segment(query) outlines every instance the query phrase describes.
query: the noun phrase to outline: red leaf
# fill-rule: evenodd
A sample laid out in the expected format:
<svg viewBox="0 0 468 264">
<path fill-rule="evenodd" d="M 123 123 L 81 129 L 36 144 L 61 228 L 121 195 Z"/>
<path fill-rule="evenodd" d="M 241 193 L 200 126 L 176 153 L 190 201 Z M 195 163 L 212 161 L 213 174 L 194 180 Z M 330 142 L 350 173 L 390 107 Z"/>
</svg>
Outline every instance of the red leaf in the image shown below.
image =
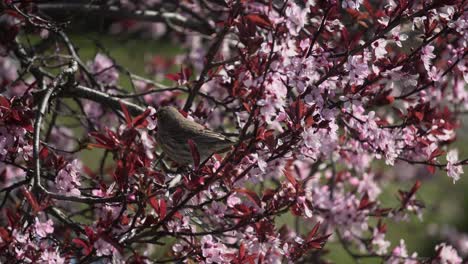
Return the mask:
<svg viewBox="0 0 468 264">
<path fill-rule="evenodd" d="M 413 194 L 417 192 L 421 186 L 422 184 L 420 180 L 416 180 L 416 181 L 413 186 L 411 190 L 410 191 L 411 194 Z"/>
<path fill-rule="evenodd" d="M 118 137 L 117 134 L 110 130 L 106 128 L 105 129 L 108 135 L 101 134 L 97 132 L 90 132 L 89 135 L 95 138 L 95 140 L 99 143 L 97 144 L 87 144 L 89 145 L 97 147 L 109 149 L 111 150 L 116 149 L 121 146 L 121 142 Z M 104 146 L 99 146 L 102 145 Z"/>
<path fill-rule="evenodd" d="M 367 193 L 365 193 L 361 200 L 359 205 L 358 210 L 363 210 L 370 207 L 374 204 L 374 202 L 370 202 L 369 197 Z"/>
<path fill-rule="evenodd" d="M 181 72 L 184 80 L 189 80 L 192 74 L 192 72 L 191 68 L 187 67 L 188 68 L 181 68 Z"/>
<path fill-rule="evenodd" d="M 418 111 L 414 112 L 414 116 L 420 121 L 422 121 L 424 117 L 424 113 L 420 112 L 416 112 Z"/>
<path fill-rule="evenodd" d="M 139 115 L 133 119 L 132 127 L 137 127 L 141 125 L 144 125 L 144 123 L 146 119 L 149 115 L 151 111 L 149 110 L 151 109 L 146 109 L 145 112 Z"/>
<path fill-rule="evenodd" d="M 245 244 L 242 242 L 241 242 L 239 250 L 239 258 L 242 259 L 244 258 L 245 254 Z"/>
<path fill-rule="evenodd" d="M 378 228 L 379 233 L 386 233 L 387 229 L 387 225 L 380 220 L 379 220 L 377 228 Z"/>
<path fill-rule="evenodd" d="M 155 211 L 159 213 L 159 204 L 156 198 L 155 197 L 151 197 L 149 200 L 150 205 L 152 206 Z"/>
<path fill-rule="evenodd" d="M 388 104 L 392 104 L 395 100 L 394 96 L 388 95 L 387 97 L 386 95 L 386 99 L 388 103 Z"/>
<path fill-rule="evenodd" d="M 160 219 L 162 219 L 166 216 L 167 210 L 167 206 L 165 200 L 161 199 L 162 200 L 158 200 L 154 197 L 151 197 L 149 200 L 150 205 L 151 205 L 159 216 Z"/>
<path fill-rule="evenodd" d="M 251 14 L 244 16 L 245 18 L 254 24 L 260 27 L 268 29 L 272 28 L 272 24 L 266 16 L 259 14 Z"/>
<path fill-rule="evenodd" d="M 261 201 L 257 194 L 254 192 L 250 190 L 244 189 L 236 189 L 235 191 L 239 193 L 242 193 L 246 195 L 249 199 L 255 203 L 260 207 L 261 207 Z"/>
<path fill-rule="evenodd" d="M 195 143 L 192 139 L 188 139 L 188 143 L 192 156 L 194 162 L 194 166 L 195 170 L 197 170 L 199 166 L 200 162 L 200 155 L 198 151 L 197 147 Z"/>
<path fill-rule="evenodd" d="M 20 122 L 22 118 L 21 117 L 18 111 L 17 110 L 13 110 L 12 112 L 11 110 L 11 117 L 15 120 L 19 122 Z"/>
<path fill-rule="evenodd" d="M 370 4 L 369 0 L 365 0 L 363 4 L 364 6 L 370 14 L 372 16 L 374 15 L 374 11 L 371 4 Z"/>
<path fill-rule="evenodd" d="M 177 82 L 182 78 L 180 78 L 181 76 L 177 73 L 172 73 L 170 74 L 166 74 L 165 77 L 170 80 Z"/>
<path fill-rule="evenodd" d="M 6 242 L 10 241 L 10 236 L 8 232 L 5 228 L 1 227 L 0 228 L 0 239 L 1 237 L 3 241 Z"/>
<path fill-rule="evenodd" d="M 71 241 L 79 247 L 83 247 L 86 256 L 88 256 L 92 251 L 92 247 L 89 246 L 86 242 L 79 238 L 75 238 Z"/>
<path fill-rule="evenodd" d="M 47 147 L 43 147 L 40 152 L 39 155 L 40 159 L 43 160 L 47 158 L 49 153 L 49 152 Z"/>
<path fill-rule="evenodd" d="M 90 241 L 96 240 L 95 239 L 95 234 L 93 230 L 93 229 L 88 226 L 87 226 L 83 229 L 85 229 L 85 232 Z"/>
<path fill-rule="evenodd" d="M 92 169 L 85 165 L 82 166 L 84 173 L 85 173 L 93 178 L 96 178 L 97 176 L 97 175 Z"/>
<path fill-rule="evenodd" d="M 310 241 L 312 242 L 308 242 L 307 244 L 309 248 L 317 249 L 321 249 L 323 247 L 321 242 L 316 242 Z"/>
<path fill-rule="evenodd" d="M 297 182 L 295 178 L 292 174 L 290 170 L 285 170 L 284 172 L 285 176 L 292 185 L 293 183 L 293 186 L 296 186 L 297 184 Z"/>
<path fill-rule="evenodd" d="M 297 121 L 299 122 L 302 118 L 304 115 L 305 110 L 305 106 L 303 102 L 303 101 L 298 98 L 298 100 L 296 102 L 296 109 Z"/>
<path fill-rule="evenodd" d="M 309 241 L 317 234 L 317 230 L 318 231 L 321 224 L 322 223 L 318 222 L 309 233 L 307 237 L 306 241 Z"/>
<path fill-rule="evenodd" d="M 434 158 L 444 154 L 445 152 L 442 150 L 438 148 L 436 148 L 431 154 L 429 160 L 432 160 Z"/>
<path fill-rule="evenodd" d="M 343 39 L 346 45 L 347 47 L 349 43 L 349 34 L 346 28 L 343 28 L 341 32 Z"/>
<path fill-rule="evenodd" d="M 308 116 L 305 120 L 306 128 L 310 127 L 315 124 L 315 121 L 313 117 L 312 116 Z"/>
<path fill-rule="evenodd" d="M 5 108 L 10 109 L 11 103 L 10 105 L 9 99 L 8 101 L 5 97 L 1 96 L 0 97 L 0 107 L 4 107 Z"/>
<path fill-rule="evenodd" d="M 264 128 L 266 127 L 260 127 L 259 129 L 258 127 L 256 138 L 258 140 L 264 140 L 265 138 L 264 133 L 266 129 Z"/>
<path fill-rule="evenodd" d="M 35 213 L 37 213 L 42 210 L 39 204 L 33 194 L 23 186 L 21 189 L 22 192 L 26 199 L 32 207 Z"/>
<path fill-rule="evenodd" d="M 244 101 L 243 105 L 246 110 L 246 111 L 250 113 L 251 112 L 251 108 L 249 104 L 245 102 Z"/>
<path fill-rule="evenodd" d="M 172 197 L 173 203 L 174 205 L 178 204 L 178 203 L 181 199 L 184 193 L 184 192 L 182 188 L 177 188 L 175 192 L 173 193 Z"/>
<path fill-rule="evenodd" d="M 130 115 L 127 107 L 124 103 L 120 102 L 119 102 L 123 112 L 125 116 L 126 124 L 127 122 L 127 127 L 131 127 L 133 122 L 132 123 L 132 119 Z"/>
<path fill-rule="evenodd" d="M 436 167 L 431 165 L 429 165 L 426 167 L 431 174 L 434 174 L 436 171 Z"/>
<path fill-rule="evenodd" d="M 91 149 L 94 148 L 102 148 L 110 150 L 112 150 L 115 148 L 105 145 L 101 144 L 89 143 L 87 146 L 87 148 Z"/>
<path fill-rule="evenodd" d="M 160 201 L 159 199 L 160 209 L 160 217 L 161 219 L 165 218 L 167 210 L 167 208 L 166 201 L 162 199 Z"/>
<path fill-rule="evenodd" d="M 332 234 L 326 234 L 328 235 L 324 235 L 313 240 L 308 242 L 309 249 L 310 248 L 320 249 L 323 248 L 323 247 L 325 243 L 331 235 Z"/>
</svg>

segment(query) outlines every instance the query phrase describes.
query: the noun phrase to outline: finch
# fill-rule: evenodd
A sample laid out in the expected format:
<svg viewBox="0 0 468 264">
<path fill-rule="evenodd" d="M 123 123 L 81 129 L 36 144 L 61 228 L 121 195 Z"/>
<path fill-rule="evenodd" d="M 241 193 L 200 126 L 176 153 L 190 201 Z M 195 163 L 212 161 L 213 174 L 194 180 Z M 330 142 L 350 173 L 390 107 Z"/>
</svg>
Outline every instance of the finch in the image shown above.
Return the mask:
<svg viewBox="0 0 468 264">
<path fill-rule="evenodd" d="M 208 129 L 197 123 L 187 119 L 176 109 L 170 106 L 166 106 L 160 108 L 156 115 L 158 128 L 157 133 L 157 140 L 165 154 L 172 160 L 176 162 L 180 165 L 184 165 L 193 164 L 194 162 L 191 150 L 190 151 L 189 140 L 192 140 L 195 144 L 200 157 L 200 162 L 204 161 L 215 153 L 221 153 L 227 151 L 235 142 L 223 135 Z"/>
</svg>

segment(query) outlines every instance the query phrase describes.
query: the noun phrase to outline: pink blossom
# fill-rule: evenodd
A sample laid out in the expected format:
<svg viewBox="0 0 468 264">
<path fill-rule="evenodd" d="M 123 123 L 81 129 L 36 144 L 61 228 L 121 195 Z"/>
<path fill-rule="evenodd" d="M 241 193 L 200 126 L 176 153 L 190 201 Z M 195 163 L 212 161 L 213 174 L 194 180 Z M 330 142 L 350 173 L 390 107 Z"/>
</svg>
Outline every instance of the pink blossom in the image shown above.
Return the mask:
<svg viewBox="0 0 468 264">
<path fill-rule="evenodd" d="M 195 69 L 200 70 L 203 68 L 204 62 L 204 58 L 206 53 L 206 49 L 204 47 L 202 39 L 199 35 L 188 35 L 185 45 L 189 48 L 189 51 L 188 58 L 190 61 L 195 67 Z"/>
<path fill-rule="evenodd" d="M 387 259 L 386 264 L 418 264 L 419 262 L 417 258 L 417 254 L 416 252 L 409 256 L 407 250 L 405 242 L 402 238 L 400 242 L 399 246 L 395 247 L 392 252 L 391 257 Z"/>
<path fill-rule="evenodd" d="M 76 159 L 71 162 L 73 163 L 68 163 L 64 168 L 59 171 L 55 179 L 56 187 L 60 193 L 66 194 L 64 195 L 78 196 L 82 193 L 80 191 L 77 187 L 81 185 L 80 180 L 80 176 L 79 172 L 81 165 L 79 161 Z"/>
<path fill-rule="evenodd" d="M 386 254 L 391 244 L 388 240 L 385 240 L 385 233 L 381 233 L 377 230 L 379 229 L 374 229 L 372 241 L 372 245 L 376 248 L 376 253 L 380 255 Z"/>
<path fill-rule="evenodd" d="M 458 151 L 456 149 L 448 151 L 447 156 L 446 155 L 447 163 L 446 168 L 448 176 L 452 178 L 454 183 L 460 179 L 460 175 L 463 174 L 463 169 L 462 165 L 454 165 L 459 162 L 458 161 Z"/>
<path fill-rule="evenodd" d="M 64 126 L 56 126 L 51 130 L 50 139 L 50 144 L 55 147 L 61 149 L 68 151 L 72 151 L 73 145 L 74 147 L 73 134 L 73 130 L 70 129 Z"/>
<path fill-rule="evenodd" d="M 268 232 L 262 236 L 261 241 L 258 237 L 257 234 L 252 226 L 250 226 L 245 229 L 245 231 L 239 234 L 243 242 L 246 246 L 249 252 L 257 254 L 260 253 L 266 257 L 266 263 L 279 263 L 277 262 L 280 257 L 285 254 L 282 247 L 280 243 L 280 239 L 276 235 L 278 233 L 272 233 Z"/>
<path fill-rule="evenodd" d="M 365 82 L 364 81 L 369 74 L 370 73 L 368 65 L 366 60 L 364 56 L 360 55 L 350 56 L 346 65 L 346 69 L 350 72 L 349 73 L 350 84 L 355 85 L 361 85 Z"/>
<path fill-rule="evenodd" d="M 309 11 L 309 8 L 299 7 L 296 3 L 292 2 L 291 1 L 285 11 L 287 19 L 286 21 L 286 25 L 290 31 L 291 35 L 296 36 L 298 35 L 301 30 L 307 22 L 307 15 Z"/>
<path fill-rule="evenodd" d="M 225 216 L 224 215 L 227 209 L 227 207 L 225 204 L 217 202 L 213 202 L 211 205 L 211 208 L 209 208 L 210 215 L 220 219 Z"/>
<path fill-rule="evenodd" d="M 240 204 L 242 203 L 241 199 L 235 195 L 230 195 L 227 200 L 227 205 L 232 208 L 236 206 L 234 205 Z"/>
<path fill-rule="evenodd" d="M 152 160 L 154 157 L 153 153 L 155 146 L 154 138 L 149 135 L 147 131 L 141 131 L 140 133 L 141 137 L 141 141 L 145 151 L 147 157 Z"/>
<path fill-rule="evenodd" d="M 448 225 L 444 225 L 440 230 L 440 237 L 445 240 L 447 241 L 456 248 L 458 252 L 461 256 L 466 257 L 468 256 L 468 234 L 460 231 L 453 227 Z M 437 225 L 433 227 L 437 228 Z M 437 230 L 432 230 L 435 231 Z"/>
<path fill-rule="evenodd" d="M 21 97 L 27 95 L 31 92 L 29 85 L 35 81 L 32 80 L 28 80 L 27 82 L 19 81 L 18 81 L 11 83 L 9 88 L 4 94 L 5 96 L 10 98 L 14 96 L 19 97 Z"/>
<path fill-rule="evenodd" d="M 321 136 L 315 129 L 311 128 L 309 128 L 302 133 L 303 143 L 305 148 L 302 149 L 301 154 L 314 160 L 316 160 L 317 159 L 320 153 L 320 148 L 322 143 Z"/>
<path fill-rule="evenodd" d="M 165 34 L 167 30 L 167 27 L 165 23 L 144 22 L 140 22 L 141 26 L 141 27 L 144 31 L 144 34 L 142 34 L 146 37 L 149 37 L 154 39 L 158 39 L 159 38 Z"/>
<path fill-rule="evenodd" d="M 436 57 L 433 52 L 434 50 L 434 46 L 428 45 L 426 46 L 424 46 L 421 50 L 421 59 L 423 62 L 425 69 L 429 72 L 431 71 L 430 67 L 432 64 L 431 60 L 435 58 Z"/>
<path fill-rule="evenodd" d="M 95 102 L 88 100 L 82 100 L 84 111 L 89 118 L 95 120 L 101 117 L 104 113 L 104 112 L 101 106 Z"/>
<path fill-rule="evenodd" d="M 387 53 L 386 47 L 387 43 L 388 42 L 384 39 L 378 39 L 372 43 L 372 47 L 374 48 L 374 52 L 376 59 L 384 58 Z"/>
<path fill-rule="evenodd" d="M 462 260 L 459 256 L 457 252 L 451 245 L 447 245 L 444 243 L 437 245 L 435 248 L 436 251 L 441 250 L 439 254 L 440 262 L 442 264 L 461 264 Z"/>
<path fill-rule="evenodd" d="M 8 57 L 4 57 L 0 56 L 0 85 L 4 85 L 10 83 L 18 78 L 17 69 L 17 65 L 12 59 Z"/>
<path fill-rule="evenodd" d="M 343 0 L 342 3 L 342 8 L 346 8 L 359 9 L 360 5 L 363 3 L 363 0 Z"/>
<path fill-rule="evenodd" d="M 43 39 L 47 39 L 49 36 L 49 32 L 50 34 L 49 30 L 45 29 L 42 29 L 40 32 L 40 37 Z"/>
<path fill-rule="evenodd" d="M 203 237 L 202 238 L 200 242 L 201 244 L 202 253 L 205 258 L 206 263 L 229 263 L 229 262 L 224 255 L 227 253 L 227 247 L 223 244 L 216 241 L 214 239 L 211 234 Z"/>
<path fill-rule="evenodd" d="M 6 146 L 7 144 L 6 145 L 7 138 L 4 136 L 0 136 L 0 157 L 4 158 L 3 157 L 8 153 L 8 150 Z"/>
<path fill-rule="evenodd" d="M 374 178 L 372 174 L 367 173 L 363 173 L 362 180 L 359 181 L 358 192 L 361 193 L 366 193 L 368 194 L 371 201 L 375 201 L 380 193 L 381 193 L 381 190 L 373 178 Z"/>
<path fill-rule="evenodd" d="M 49 219 L 45 222 L 39 222 L 41 221 L 37 218 L 36 217 L 34 226 L 36 234 L 43 238 L 47 237 L 47 234 L 49 234 L 53 233 L 54 229 L 52 220 L 50 219 Z"/>
<path fill-rule="evenodd" d="M 402 47 L 402 41 L 406 41 L 408 39 L 408 35 L 406 34 L 401 33 L 400 30 L 401 27 L 399 26 L 397 27 L 396 27 L 391 31 L 392 37 L 393 40 L 398 47 Z"/>
<path fill-rule="evenodd" d="M 187 216 L 185 216 L 181 219 L 176 219 L 168 222 L 167 226 L 169 231 L 174 232 L 187 231 L 192 232 L 196 229 L 190 223 L 190 218 Z"/>
<path fill-rule="evenodd" d="M 297 204 L 301 207 L 303 211 L 305 216 L 309 218 L 311 218 L 313 217 L 313 213 L 311 209 L 307 203 L 306 201 L 306 197 L 304 196 L 299 196 L 296 200 Z"/>
<path fill-rule="evenodd" d="M 94 62 L 90 63 L 89 62 L 91 71 L 93 72 L 96 77 L 96 79 L 106 85 L 114 85 L 116 84 L 119 77 L 119 73 L 115 67 L 114 63 L 106 56 L 100 53 L 99 53 L 95 55 Z"/>
<path fill-rule="evenodd" d="M 449 27 L 454 28 L 460 35 L 464 37 L 465 47 L 466 47 L 468 39 L 467 33 L 468 31 L 468 14 L 465 12 L 463 12 L 463 15 L 458 18 L 455 22 L 451 21 L 449 24 Z"/>
<path fill-rule="evenodd" d="M 152 107 L 148 107 L 148 108 L 150 111 L 150 113 L 146 119 L 147 123 L 148 121 L 147 129 L 150 130 L 154 130 L 157 126 L 156 114 L 156 110 Z"/>
<path fill-rule="evenodd" d="M 326 218 L 328 223 L 342 231 L 344 237 L 352 238 L 352 234 L 357 235 L 365 231 L 368 227 L 367 223 L 368 217 L 365 210 L 358 210 L 359 200 L 354 194 L 345 194 L 342 189 L 338 190 L 335 190 L 333 196 L 331 195 L 329 186 L 318 186 L 310 190 L 312 194 L 308 197 L 314 206 L 326 210 L 322 217 Z"/>
<path fill-rule="evenodd" d="M 27 172 L 22 169 L 15 166 L 9 165 L 7 165 L 2 162 L 0 162 L 0 187 L 4 187 L 9 186 L 25 178 Z"/>
<path fill-rule="evenodd" d="M 428 75 L 429 79 L 436 82 L 436 81 L 440 81 L 439 80 L 442 75 L 442 72 L 439 70 L 434 66 L 432 66 L 431 68 L 430 66 L 430 71 L 428 71 Z"/>
<path fill-rule="evenodd" d="M 39 263 L 48 264 L 64 264 L 65 262 L 65 258 L 60 256 L 59 252 L 57 251 L 45 250 L 41 255 L 41 262 Z"/>
<path fill-rule="evenodd" d="M 111 256 L 114 254 L 118 254 L 118 252 L 111 244 L 100 238 L 100 239 L 97 240 L 93 245 L 96 250 L 96 255 L 99 256 Z"/>
</svg>

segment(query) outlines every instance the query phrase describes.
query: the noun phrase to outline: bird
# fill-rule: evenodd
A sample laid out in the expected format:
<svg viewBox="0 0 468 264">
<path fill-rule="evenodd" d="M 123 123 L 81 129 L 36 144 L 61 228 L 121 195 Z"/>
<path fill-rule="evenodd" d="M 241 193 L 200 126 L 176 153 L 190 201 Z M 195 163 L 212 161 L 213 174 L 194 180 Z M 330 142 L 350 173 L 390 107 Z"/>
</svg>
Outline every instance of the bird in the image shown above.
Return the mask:
<svg viewBox="0 0 468 264">
<path fill-rule="evenodd" d="M 194 159 L 189 144 L 190 139 L 194 143 L 199 154 L 201 164 L 215 153 L 220 153 L 228 151 L 236 142 L 221 134 L 206 128 L 199 124 L 186 118 L 175 108 L 171 106 L 164 106 L 159 109 L 156 114 L 157 122 L 157 131 L 156 138 L 164 153 L 172 160 L 181 165 L 185 165 L 194 164 Z"/>
</svg>

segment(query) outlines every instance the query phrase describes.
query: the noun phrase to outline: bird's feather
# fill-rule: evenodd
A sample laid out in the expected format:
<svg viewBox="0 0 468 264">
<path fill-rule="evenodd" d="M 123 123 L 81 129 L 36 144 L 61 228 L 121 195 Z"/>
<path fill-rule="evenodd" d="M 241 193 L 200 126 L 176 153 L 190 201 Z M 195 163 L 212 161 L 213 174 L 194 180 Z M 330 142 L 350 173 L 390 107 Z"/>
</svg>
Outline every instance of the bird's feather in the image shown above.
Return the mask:
<svg viewBox="0 0 468 264">
<path fill-rule="evenodd" d="M 221 153 L 227 151 L 235 142 L 220 133 L 210 130 L 195 122 L 187 119 L 180 114 L 174 107 L 163 107 L 158 113 L 158 132 L 157 139 L 166 154 L 175 161 L 181 164 L 187 164 L 192 162 L 192 156 L 188 143 L 189 139 L 193 141 L 196 145 L 202 161 L 206 160 L 210 156 L 215 153 Z"/>
</svg>

